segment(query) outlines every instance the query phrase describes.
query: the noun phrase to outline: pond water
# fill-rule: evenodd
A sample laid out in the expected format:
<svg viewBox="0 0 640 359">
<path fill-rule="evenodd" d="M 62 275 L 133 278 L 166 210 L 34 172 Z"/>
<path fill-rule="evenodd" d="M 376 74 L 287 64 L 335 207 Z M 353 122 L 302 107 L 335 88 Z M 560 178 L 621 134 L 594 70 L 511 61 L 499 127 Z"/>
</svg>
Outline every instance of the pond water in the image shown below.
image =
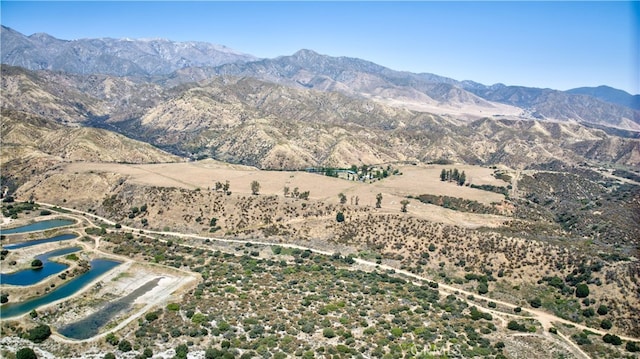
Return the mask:
<svg viewBox="0 0 640 359">
<path fill-rule="evenodd" d="M 39 307 L 68 297 L 78 292 L 86 285 L 108 271 L 121 264 L 121 262 L 105 259 L 95 259 L 90 262 L 91 266 L 89 271 L 76 277 L 46 294 L 41 296 L 24 302 L 16 303 L 8 303 L 0 306 L 0 318 L 7 318 L 21 315 Z"/>
<path fill-rule="evenodd" d="M 67 337 L 80 340 L 90 338 L 98 334 L 101 327 L 108 323 L 117 314 L 129 309 L 135 300 L 146 293 L 157 285 L 161 278 L 157 278 L 148 282 L 126 296 L 115 301 L 109 303 L 96 312 L 81 320 L 63 327 L 59 328 L 58 332 Z"/>
<path fill-rule="evenodd" d="M 4 249 L 13 250 L 17 249 L 31 246 L 45 243 L 61 241 L 65 240 L 74 239 L 78 237 L 77 235 L 73 234 L 63 234 L 54 237 L 36 240 L 25 241 L 6 245 L 3 246 Z"/>
<path fill-rule="evenodd" d="M 60 227 L 71 225 L 77 223 L 73 220 L 61 219 L 51 219 L 53 220 L 48 220 L 36 222 L 31 224 L 19 227 L 7 229 L 0 229 L 0 234 L 13 234 L 45 230 Z"/>
<path fill-rule="evenodd" d="M 50 276 L 61 272 L 68 268 L 69 265 L 52 261 L 49 258 L 61 256 L 81 250 L 81 247 L 69 247 L 55 250 L 36 256 L 35 258 L 40 259 L 44 265 L 40 268 L 34 269 L 30 268 L 7 274 L 0 274 L 0 283 L 12 285 L 25 286 L 35 284 L 45 279 Z"/>
</svg>

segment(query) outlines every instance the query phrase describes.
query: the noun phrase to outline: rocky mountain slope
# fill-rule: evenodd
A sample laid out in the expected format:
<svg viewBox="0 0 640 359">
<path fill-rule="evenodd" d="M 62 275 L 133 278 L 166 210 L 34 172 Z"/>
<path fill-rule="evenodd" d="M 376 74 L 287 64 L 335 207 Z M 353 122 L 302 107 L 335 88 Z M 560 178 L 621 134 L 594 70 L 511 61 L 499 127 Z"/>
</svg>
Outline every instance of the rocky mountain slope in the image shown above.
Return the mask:
<svg viewBox="0 0 640 359">
<path fill-rule="evenodd" d="M 325 92 L 339 92 L 349 96 L 373 100 L 389 105 L 471 121 L 490 116 L 506 116 L 512 119 L 536 119 L 558 121 L 571 121 L 608 126 L 629 130 L 640 131 L 640 113 L 633 99 L 616 100 L 620 94 L 601 90 L 596 92 L 577 89 L 565 92 L 561 91 L 496 84 L 488 86 L 471 81 L 460 81 L 428 73 L 414 73 L 392 70 L 365 60 L 354 58 L 325 56 L 310 50 L 301 50 L 290 56 L 283 56 L 272 59 L 258 59 L 217 45 L 189 42 L 179 43 L 166 40 L 90 39 L 69 41 L 57 39 L 45 34 L 26 36 L 2 26 L 2 63 L 35 70 L 46 69 L 79 74 L 99 73 L 120 76 L 144 77 L 154 75 L 156 83 L 164 87 L 200 81 L 221 75 L 249 77 L 301 89 L 313 89 Z"/>
<path fill-rule="evenodd" d="M 0 130 L 2 134 L 2 147 L 1 156 L 3 183 L 16 184 L 23 182 L 33 175 L 51 170 L 58 164 L 62 162 L 79 161 L 90 161 L 132 163 L 145 163 L 172 162 L 179 161 L 178 157 L 162 151 L 146 143 L 136 141 L 110 131 L 86 127 L 68 127 L 51 120 L 32 114 L 19 111 L 3 109 L 1 114 L 2 122 Z"/>
<path fill-rule="evenodd" d="M 252 78 L 223 77 L 166 88 L 157 83 L 119 77 L 70 75 L 45 71 L 35 72 L 3 65 L 2 88 L 2 108 L 22 111 L 71 124 L 77 123 L 110 129 L 183 155 L 198 157 L 207 156 L 226 161 L 274 169 L 297 169 L 312 166 L 348 166 L 355 164 L 397 161 L 430 161 L 445 160 L 478 164 L 504 164 L 517 167 L 559 159 L 574 163 L 589 160 L 632 166 L 640 165 L 640 139 L 608 135 L 605 131 L 576 124 L 502 118 L 486 118 L 468 122 L 382 104 L 376 101 L 356 98 L 338 93 L 295 88 L 257 80 Z"/>
<path fill-rule="evenodd" d="M 105 38 L 97 39 L 60 40 L 49 35 L 41 33 L 26 36 L 3 25 L 0 31 L 2 55 L 2 63 L 36 70 L 45 69 L 84 74 L 98 73 L 119 76 L 143 76 L 167 74 L 180 68 L 192 66 L 216 66 L 227 63 L 255 60 L 253 56 L 241 53 L 223 46 L 199 42 L 177 42 L 161 39 L 146 40 L 116 39 Z"/>
<path fill-rule="evenodd" d="M 624 91 L 609 87 L 610 86 L 600 86 L 596 87 L 584 87 L 572 89 L 565 92 L 576 94 L 580 94 L 592 96 L 604 101 L 617 104 L 637 110 L 640 110 L 640 95 L 632 95 Z"/>
</svg>

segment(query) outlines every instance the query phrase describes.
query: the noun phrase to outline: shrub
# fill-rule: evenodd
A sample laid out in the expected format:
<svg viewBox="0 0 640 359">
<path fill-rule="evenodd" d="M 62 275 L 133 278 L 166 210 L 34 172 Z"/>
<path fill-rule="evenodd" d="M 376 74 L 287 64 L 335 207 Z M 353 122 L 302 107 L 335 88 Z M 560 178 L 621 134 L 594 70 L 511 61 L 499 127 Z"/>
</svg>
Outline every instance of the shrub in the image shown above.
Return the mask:
<svg viewBox="0 0 640 359">
<path fill-rule="evenodd" d="M 628 341 L 625 347 L 627 351 L 632 352 L 639 352 L 640 350 L 640 346 L 637 342 L 629 341 Z"/>
<path fill-rule="evenodd" d="M 183 359 L 187 357 L 188 349 L 187 345 L 185 344 L 179 344 L 175 349 L 176 355 L 175 353 L 175 358 L 178 358 Z"/>
<path fill-rule="evenodd" d="M 39 259 L 34 259 L 31 263 L 31 267 L 34 268 L 41 268 L 43 266 L 43 262 Z"/>
<path fill-rule="evenodd" d="M 511 322 L 510 320 L 507 326 L 508 329 L 513 330 L 524 332 L 528 331 L 527 330 L 526 326 L 517 322 L 518 321 L 513 320 Z"/>
<path fill-rule="evenodd" d="M 180 309 L 180 305 L 176 303 L 170 303 L 167 305 L 167 309 L 171 311 L 178 311 Z"/>
<path fill-rule="evenodd" d="M 333 338 L 336 336 L 335 331 L 331 328 L 324 328 L 323 331 L 323 336 L 326 338 Z"/>
<path fill-rule="evenodd" d="M 598 307 L 597 312 L 600 315 L 604 315 L 608 314 L 608 307 L 605 305 L 602 304 Z"/>
<path fill-rule="evenodd" d="M 103 358 L 106 359 L 116 359 L 116 357 L 114 353 L 110 352 L 108 353 L 106 353 Z"/>
<path fill-rule="evenodd" d="M 344 222 L 345 218 L 343 213 L 342 212 L 338 212 L 336 216 L 336 221 L 339 222 Z"/>
<path fill-rule="evenodd" d="M 576 291 L 575 293 L 576 297 L 580 298 L 584 298 L 588 296 L 589 294 L 589 289 L 587 284 L 581 283 L 576 286 Z"/>
<path fill-rule="evenodd" d="M 26 348 L 22 348 L 16 352 L 16 359 L 37 359 L 37 357 L 33 349 L 25 347 Z"/>
<path fill-rule="evenodd" d="M 542 305 L 541 300 L 539 297 L 534 297 L 536 298 L 531 299 L 529 303 L 534 308 L 538 308 Z"/>
<path fill-rule="evenodd" d="M 145 348 L 142 354 L 143 357 L 150 358 L 153 356 L 153 352 L 152 349 L 147 347 L 148 348 Z"/>
<path fill-rule="evenodd" d="M 610 344 L 615 345 L 617 346 L 622 344 L 622 342 L 621 338 L 616 335 L 606 334 L 603 337 L 603 341 Z"/>
<path fill-rule="evenodd" d="M 600 326 L 603 329 L 608 330 L 612 328 L 612 322 L 610 320 L 606 319 L 605 319 L 601 321 Z"/>
<path fill-rule="evenodd" d="M 150 312 L 145 315 L 145 319 L 149 322 L 151 322 L 158 319 L 158 313 L 156 312 Z"/>
<path fill-rule="evenodd" d="M 42 324 L 32 328 L 32 329 L 28 331 L 28 339 L 35 343 L 40 343 L 46 340 L 51 334 L 51 330 L 49 326 Z"/>
<path fill-rule="evenodd" d="M 121 340 L 118 345 L 118 349 L 123 352 L 128 352 L 132 350 L 132 346 L 130 342 L 126 340 Z"/>
<path fill-rule="evenodd" d="M 488 293 L 488 287 L 487 283 L 483 282 L 480 282 L 477 287 L 478 293 L 482 295 Z"/>
<path fill-rule="evenodd" d="M 107 342 L 108 343 L 114 346 L 118 345 L 119 341 L 119 339 L 112 333 L 110 333 L 106 335 L 105 339 Z"/>
<path fill-rule="evenodd" d="M 588 308 L 584 310 L 583 309 L 582 315 L 588 318 L 589 317 L 593 317 L 595 314 L 595 310 L 594 312 L 593 308 Z"/>
</svg>

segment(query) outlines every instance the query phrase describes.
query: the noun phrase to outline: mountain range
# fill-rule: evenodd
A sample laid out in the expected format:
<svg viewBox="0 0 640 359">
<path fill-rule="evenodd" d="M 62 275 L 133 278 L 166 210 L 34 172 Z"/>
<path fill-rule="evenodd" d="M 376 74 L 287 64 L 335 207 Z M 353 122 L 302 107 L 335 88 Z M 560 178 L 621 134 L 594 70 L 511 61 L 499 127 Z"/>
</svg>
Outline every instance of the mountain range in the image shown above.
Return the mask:
<svg viewBox="0 0 640 359">
<path fill-rule="evenodd" d="M 634 106 L 634 97 L 622 91 L 608 88 L 562 91 L 496 84 L 489 86 L 470 81 L 460 81 L 432 74 L 395 71 L 362 59 L 324 56 L 311 50 L 301 50 L 290 56 L 260 59 L 221 46 L 194 42 L 182 43 L 165 40 L 121 40 L 107 39 L 59 40 L 45 34 L 23 35 L 9 28 L 1 27 L 2 74 L 2 110 L 11 111 L 14 121 L 20 117 L 53 120 L 72 128 L 81 126 L 107 129 L 184 156 L 205 157 L 275 169 L 291 169 L 312 166 L 346 166 L 356 163 L 377 163 L 393 161 L 454 161 L 479 164 L 505 164 L 522 168 L 536 163 L 560 159 L 575 163 L 588 160 L 634 166 L 640 165 L 640 112 Z"/>
</svg>

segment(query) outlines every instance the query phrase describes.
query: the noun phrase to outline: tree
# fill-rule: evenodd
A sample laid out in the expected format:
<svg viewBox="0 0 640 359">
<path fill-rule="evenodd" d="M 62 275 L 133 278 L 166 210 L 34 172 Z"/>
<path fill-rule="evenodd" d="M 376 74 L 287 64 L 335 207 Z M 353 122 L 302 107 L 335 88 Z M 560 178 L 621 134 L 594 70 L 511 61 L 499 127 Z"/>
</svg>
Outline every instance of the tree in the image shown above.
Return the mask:
<svg viewBox="0 0 640 359">
<path fill-rule="evenodd" d="M 616 335 L 606 334 L 603 337 L 603 341 L 610 344 L 615 345 L 617 346 L 622 344 L 622 342 L 621 338 Z"/>
<path fill-rule="evenodd" d="M 49 326 L 42 324 L 33 328 L 28 331 L 28 339 L 35 343 L 40 343 L 46 340 L 51 334 L 51 330 Z"/>
<path fill-rule="evenodd" d="M 310 193 L 310 191 L 305 191 L 299 194 L 299 198 L 303 200 L 308 200 Z"/>
<path fill-rule="evenodd" d="M 343 213 L 342 212 L 338 212 L 336 216 L 336 221 L 339 222 L 344 222 L 345 218 Z"/>
<path fill-rule="evenodd" d="M 37 359 L 37 355 L 35 353 L 32 348 L 24 347 L 26 348 L 22 348 L 16 352 L 16 359 Z"/>
<path fill-rule="evenodd" d="M 253 195 L 258 195 L 260 189 L 260 185 L 258 181 L 255 180 L 251 182 L 251 190 Z"/>
<path fill-rule="evenodd" d="M 576 286 L 576 291 L 575 293 L 576 297 L 580 298 L 584 298 L 589 296 L 589 289 L 587 284 L 581 283 Z"/>
<path fill-rule="evenodd" d="M 478 285 L 477 289 L 479 294 L 486 294 L 488 291 L 488 287 L 487 283 L 483 282 L 480 282 Z"/>
<path fill-rule="evenodd" d="M 440 175 L 440 180 L 442 181 L 446 181 L 447 177 L 447 171 L 443 168 Z"/>
<path fill-rule="evenodd" d="M 343 193 L 339 193 L 338 195 L 340 203 L 341 204 L 346 204 L 347 200 L 347 198 L 345 194 Z"/>
<path fill-rule="evenodd" d="M 603 329 L 608 330 L 612 328 L 612 322 L 610 320 L 606 319 L 605 319 L 601 321 L 600 326 Z"/>
<path fill-rule="evenodd" d="M 31 267 L 34 268 L 42 268 L 43 266 L 43 262 L 39 259 L 34 259 L 31 263 Z"/>
<path fill-rule="evenodd" d="M 229 188 L 230 190 L 230 184 L 228 180 L 226 181 L 225 182 L 222 187 L 224 193 L 228 195 L 230 194 Z"/>
<path fill-rule="evenodd" d="M 407 206 L 409 203 L 409 201 L 405 199 L 400 202 L 401 204 L 401 212 L 407 212 Z"/>
<path fill-rule="evenodd" d="M 376 208 L 381 208 L 381 204 L 383 197 L 381 193 L 378 193 L 376 196 Z"/>
<path fill-rule="evenodd" d="M 632 352 L 639 352 L 640 350 L 640 344 L 639 344 L 636 342 L 631 341 L 627 341 L 627 343 L 625 347 L 627 351 Z"/>
<path fill-rule="evenodd" d="M 606 315 L 608 312 L 608 307 L 606 305 L 602 304 L 598 307 L 597 312 L 600 315 Z"/>
<path fill-rule="evenodd" d="M 464 171 L 463 170 L 459 176 L 458 181 L 458 185 L 463 186 L 466 181 L 466 176 Z"/>
<path fill-rule="evenodd" d="M 288 197 L 290 190 L 288 186 L 285 186 L 283 190 L 284 194 L 284 197 Z"/>
</svg>

